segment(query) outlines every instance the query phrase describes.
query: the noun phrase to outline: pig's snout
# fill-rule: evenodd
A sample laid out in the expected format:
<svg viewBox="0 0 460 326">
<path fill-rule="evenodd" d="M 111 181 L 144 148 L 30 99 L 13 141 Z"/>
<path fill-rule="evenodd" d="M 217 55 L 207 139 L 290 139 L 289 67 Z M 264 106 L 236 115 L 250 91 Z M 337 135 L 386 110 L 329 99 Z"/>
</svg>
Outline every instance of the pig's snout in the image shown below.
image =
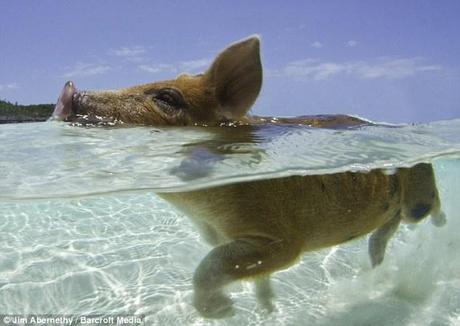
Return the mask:
<svg viewBox="0 0 460 326">
<path fill-rule="evenodd" d="M 73 98 L 77 91 L 73 82 L 68 80 L 65 85 L 61 92 L 50 120 L 59 120 L 59 121 L 68 119 L 74 113 L 72 106 Z"/>
</svg>

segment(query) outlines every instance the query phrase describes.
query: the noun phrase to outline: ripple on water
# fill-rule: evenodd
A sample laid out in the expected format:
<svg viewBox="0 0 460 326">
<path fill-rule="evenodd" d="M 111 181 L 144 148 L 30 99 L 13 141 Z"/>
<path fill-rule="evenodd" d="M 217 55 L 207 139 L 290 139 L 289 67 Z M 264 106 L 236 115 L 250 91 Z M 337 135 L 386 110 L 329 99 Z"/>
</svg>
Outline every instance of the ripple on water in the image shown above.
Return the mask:
<svg viewBox="0 0 460 326">
<path fill-rule="evenodd" d="M 296 174 L 308 174 L 329 173 L 349 170 L 366 171 L 376 167 L 394 168 L 449 155 L 458 157 L 460 153 L 459 119 L 445 122 L 437 122 L 427 125 L 391 127 L 366 127 L 350 130 L 313 129 L 303 126 L 246 126 L 238 128 L 163 128 L 154 133 L 150 127 L 112 128 L 77 128 L 65 124 L 39 123 L 32 128 L 22 125 L 1 127 L 2 150 L 9 155 L 0 155 L 0 173 L 3 181 L 0 185 L 0 200 L 64 198 L 134 191 L 187 189 L 230 182 Z"/>
</svg>

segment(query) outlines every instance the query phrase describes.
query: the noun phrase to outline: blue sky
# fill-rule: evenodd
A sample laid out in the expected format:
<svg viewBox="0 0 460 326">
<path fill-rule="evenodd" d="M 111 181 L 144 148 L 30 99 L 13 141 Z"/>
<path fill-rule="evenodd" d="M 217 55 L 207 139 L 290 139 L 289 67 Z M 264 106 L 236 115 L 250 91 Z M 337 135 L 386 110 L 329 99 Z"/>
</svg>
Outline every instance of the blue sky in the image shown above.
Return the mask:
<svg viewBox="0 0 460 326">
<path fill-rule="evenodd" d="M 252 34 L 260 34 L 262 41 L 262 58 L 265 71 L 263 91 L 253 110 L 253 114 L 286 116 L 327 113 L 351 113 L 379 121 L 398 122 L 421 122 L 460 117 L 460 1 L 242 1 L 238 0 L 226 1 L 149 1 L 145 0 L 121 1 L 52 1 L 48 0 L 28 1 L 0 1 L 0 98 L 25 104 L 55 102 L 65 80 L 73 80 L 79 89 L 112 89 L 174 77 L 182 71 L 193 72 L 203 71 L 216 54 L 230 43 Z"/>
</svg>

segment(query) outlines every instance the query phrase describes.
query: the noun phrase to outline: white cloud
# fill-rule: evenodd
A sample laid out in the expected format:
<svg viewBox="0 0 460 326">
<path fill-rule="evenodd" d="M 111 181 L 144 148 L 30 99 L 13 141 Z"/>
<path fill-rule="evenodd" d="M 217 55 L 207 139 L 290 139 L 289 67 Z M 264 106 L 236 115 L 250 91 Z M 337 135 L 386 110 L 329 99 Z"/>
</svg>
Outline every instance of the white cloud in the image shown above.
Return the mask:
<svg viewBox="0 0 460 326">
<path fill-rule="evenodd" d="M 139 56 L 144 54 L 147 52 L 145 48 L 141 46 L 134 46 L 130 47 L 122 47 L 118 49 L 112 50 L 111 53 L 116 56 L 123 57 L 128 57 L 130 58 L 135 57 L 139 57 Z"/>
<path fill-rule="evenodd" d="M 16 83 L 10 83 L 6 84 L 0 84 L 0 91 L 11 90 L 16 89 L 18 88 L 18 84 Z"/>
<path fill-rule="evenodd" d="M 310 77 L 317 80 L 326 79 L 332 76 L 341 73 L 348 68 L 344 65 L 333 63 L 323 63 L 310 60 L 303 61 L 299 61 L 293 62 L 289 64 L 283 69 L 282 74 L 289 76 L 301 76 Z"/>
<path fill-rule="evenodd" d="M 349 76 L 361 79 L 400 79 L 410 77 L 420 73 L 431 71 L 438 71 L 443 68 L 438 65 L 431 65 L 425 64 L 423 58 L 384 58 L 372 61 L 336 62 L 322 62 L 317 60 L 309 59 L 292 62 L 279 71 L 274 75 L 295 76 L 316 80 L 323 80 L 332 78 L 338 76 Z"/>
<path fill-rule="evenodd" d="M 170 72 L 176 72 L 176 70 L 173 65 L 160 63 L 158 64 L 147 64 L 139 65 L 138 68 L 144 71 L 151 73 Z"/>
<path fill-rule="evenodd" d="M 160 63 L 146 64 L 138 65 L 138 69 L 151 73 L 155 73 L 166 72 L 175 73 L 190 72 L 194 73 L 203 71 L 210 65 L 210 60 L 206 58 L 194 60 L 187 61 L 183 61 L 176 63 L 178 64 Z"/>
<path fill-rule="evenodd" d="M 193 60 L 180 62 L 179 67 L 184 70 L 187 71 L 195 71 L 200 69 L 203 70 L 209 66 L 211 60 L 206 58 L 202 58 L 202 59 Z"/>
<path fill-rule="evenodd" d="M 355 73 L 362 78 L 369 79 L 379 78 L 398 79 L 409 77 L 423 72 L 432 71 L 437 71 L 442 69 L 442 67 L 438 65 L 430 65 L 424 64 L 424 60 L 420 58 L 399 58 L 397 59 L 387 59 L 381 62 L 374 64 L 363 63 L 355 66 L 354 69 Z"/>
<path fill-rule="evenodd" d="M 323 44 L 321 42 L 317 41 L 313 42 L 311 45 L 311 47 L 316 48 L 322 48 L 323 46 Z"/>
<path fill-rule="evenodd" d="M 139 63 L 146 60 L 145 55 L 147 53 L 147 49 L 145 47 L 141 46 L 129 46 L 131 47 L 124 46 L 126 47 L 121 47 L 117 49 L 110 50 L 108 54 L 119 57 L 125 60 L 130 62 Z"/>
<path fill-rule="evenodd" d="M 358 43 L 358 42 L 354 40 L 350 40 L 346 42 L 346 46 L 349 47 L 355 47 Z"/>
<path fill-rule="evenodd" d="M 111 70 L 111 67 L 105 64 L 98 64 L 78 62 L 72 67 L 69 67 L 67 72 L 63 74 L 63 77 L 70 78 L 70 77 L 81 76 L 88 76 L 104 74 Z"/>
</svg>

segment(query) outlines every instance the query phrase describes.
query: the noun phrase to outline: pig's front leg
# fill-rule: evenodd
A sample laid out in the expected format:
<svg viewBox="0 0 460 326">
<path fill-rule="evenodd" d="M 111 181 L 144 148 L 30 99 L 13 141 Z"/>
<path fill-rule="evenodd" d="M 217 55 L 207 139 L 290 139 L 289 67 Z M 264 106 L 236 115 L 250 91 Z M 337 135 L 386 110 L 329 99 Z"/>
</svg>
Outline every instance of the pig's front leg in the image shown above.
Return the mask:
<svg viewBox="0 0 460 326">
<path fill-rule="evenodd" d="M 369 239 L 369 247 L 368 249 L 372 265 L 372 267 L 375 267 L 382 263 L 384 257 L 387 244 L 389 240 L 394 233 L 397 229 L 400 223 L 401 219 L 399 211 L 395 216 L 374 232 Z"/>
<path fill-rule="evenodd" d="M 280 269 L 292 263 L 300 253 L 301 248 L 297 248 L 289 244 L 288 241 L 267 239 L 262 237 L 245 237 L 214 248 L 202 261 L 196 269 L 193 280 L 194 290 L 194 295 L 193 304 L 202 316 L 210 318 L 222 318 L 233 314 L 232 300 L 223 293 L 223 287 L 234 281 L 250 277 L 266 277 L 272 272 Z M 266 284 L 259 288 L 258 296 L 265 301 L 266 306 L 271 307 L 268 302 L 271 295 L 269 288 L 264 288 Z"/>
<path fill-rule="evenodd" d="M 270 278 L 271 277 L 267 275 L 259 278 L 255 280 L 255 291 L 256 297 L 260 305 L 269 312 L 271 312 L 274 310 L 274 306 L 272 302 L 274 295 L 271 284 Z"/>
</svg>

